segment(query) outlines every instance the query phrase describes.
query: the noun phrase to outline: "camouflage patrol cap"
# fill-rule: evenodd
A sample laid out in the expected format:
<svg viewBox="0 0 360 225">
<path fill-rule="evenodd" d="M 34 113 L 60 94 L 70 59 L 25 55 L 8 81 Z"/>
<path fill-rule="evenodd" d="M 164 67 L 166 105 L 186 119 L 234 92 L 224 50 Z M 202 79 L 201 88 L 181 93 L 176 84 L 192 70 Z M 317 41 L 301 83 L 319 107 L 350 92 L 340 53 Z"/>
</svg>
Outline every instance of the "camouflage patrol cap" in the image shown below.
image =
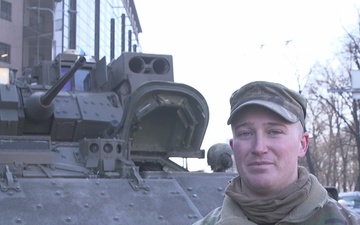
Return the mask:
<svg viewBox="0 0 360 225">
<path fill-rule="evenodd" d="M 294 91 L 282 85 L 281 84 L 263 81 L 256 81 L 247 84 L 240 88 L 233 93 L 230 99 L 231 111 L 230 116 L 227 122 L 228 125 L 231 124 L 235 114 L 241 109 L 245 106 L 250 105 L 258 105 L 263 106 L 271 110 L 279 115 L 289 122 L 294 123 L 300 121 L 303 127 L 305 128 L 306 106 L 306 101 L 301 95 Z"/>
</svg>

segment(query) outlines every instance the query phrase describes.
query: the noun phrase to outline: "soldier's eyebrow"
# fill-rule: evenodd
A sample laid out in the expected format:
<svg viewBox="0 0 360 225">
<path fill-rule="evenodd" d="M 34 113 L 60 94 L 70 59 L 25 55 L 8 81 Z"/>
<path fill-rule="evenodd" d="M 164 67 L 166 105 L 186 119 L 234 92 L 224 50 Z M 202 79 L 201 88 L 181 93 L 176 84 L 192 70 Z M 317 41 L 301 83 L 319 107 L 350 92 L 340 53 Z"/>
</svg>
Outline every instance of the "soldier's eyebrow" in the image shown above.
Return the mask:
<svg viewBox="0 0 360 225">
<path fill-rule="evenodd" d="M 283 127 L 285 128 L 287 124 L 292 124 L 288 122 L 284 120 L 285 121 L 271 121 L 263 123 L 262 125 L 269 126 L 278 126 Z M 254 123 L 253 122 L 245 121 L 243 122 L 242 122 L 234 126 L 234 130 L 235 130 L 242 127 L 249 127 L 254 126 Z"/>
<path fill-rule="evenodd" d="M 248 127 L 253 126 L 253 123 L 251 122 L 246 121 L 241 123 L 240 123 L 235 126 L 234 125 L 234 130 L 236 130 L 241 127 Z"/>
</svg>

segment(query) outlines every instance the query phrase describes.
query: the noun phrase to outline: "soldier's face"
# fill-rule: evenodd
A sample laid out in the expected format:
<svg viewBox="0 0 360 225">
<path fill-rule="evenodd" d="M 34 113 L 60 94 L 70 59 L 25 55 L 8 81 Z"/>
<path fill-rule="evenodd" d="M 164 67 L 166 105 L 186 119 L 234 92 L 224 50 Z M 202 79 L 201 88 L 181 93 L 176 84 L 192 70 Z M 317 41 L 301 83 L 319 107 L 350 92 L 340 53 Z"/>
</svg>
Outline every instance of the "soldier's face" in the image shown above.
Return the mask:
<svg viewBox="0 0 360 225">
<path fill-rule="evenodd" d="M 270 110 L 260 106 L 248 106 L 238 113 L 233 120 L 232 126 L 233 138 L 230 143 L 233 150 L 238 172 L 241 178 L 243 190 L 251 196 L 262 198 L 272 197 L 276 195 L 293 182 L 297 180 L 298 176 L 297 170 L 298 164 L 298 159 L 305 155 L 308 145 L 308 133 L 304 133 L 300 122 L 294 123 L 289 123 L 279 116 Z"/>
</svg>

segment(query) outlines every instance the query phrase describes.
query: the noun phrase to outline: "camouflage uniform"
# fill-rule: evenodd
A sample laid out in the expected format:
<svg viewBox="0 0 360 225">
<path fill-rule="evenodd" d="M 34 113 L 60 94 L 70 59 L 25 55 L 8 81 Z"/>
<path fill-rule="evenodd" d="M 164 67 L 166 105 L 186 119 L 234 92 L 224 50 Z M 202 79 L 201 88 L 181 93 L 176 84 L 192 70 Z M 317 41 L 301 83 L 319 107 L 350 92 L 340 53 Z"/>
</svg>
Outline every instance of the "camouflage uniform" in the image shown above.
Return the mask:
<svg viewBox="0 0 360 225">
<path fill-rule="evenodd" d="M 280 221 L 275 224 L 277 225 L 326 225 L 360 225 L 360 215 L 350 211 L 328 195 L 326 190 L 313 175 L 310 175 L 311 179 L 311 187 L 309 195 L 301 204 L 296 207 L 284 218 Z M 247 218 L 237 203 L 228 196 L 226 196 L 223 203 L 222 207 L 216 208 L 201 220 L 192 225 L 257 225 Z"/>
<path fill-rule="evenodd" d="M 227 188 L 225 198 L 222 207 L 215 209 L 202 219 L 193 225 L 256 225 L 255 221 L 261 221 L 262 225 L 356 225 L 360 225 L 360 215 L 350 211 L 328 195 L 327 191 L 320 183 L 315 176 L 312 175 L 304 168 L 299 167 L 299 178 L 294 184 L 285 188 L 283 192 L 270 201 L 267 199 L 252 199 L 241 191 L 241 177 L 234 178 Z M 305 130 L 306 104 L 306 100 L 296 92 L 291 90 L 280 84 L 262 81 L 255 81 L 244 86 L 234 92 L 230 99 L 231 111 L 227 124 L 231 124 L 235 116 L 244 108 L 249 105 L 259 105 L 271 110 L 290 123 L 300 122 Z M 286 207 L 290 198 L 291 204 Z"/>
</svg>

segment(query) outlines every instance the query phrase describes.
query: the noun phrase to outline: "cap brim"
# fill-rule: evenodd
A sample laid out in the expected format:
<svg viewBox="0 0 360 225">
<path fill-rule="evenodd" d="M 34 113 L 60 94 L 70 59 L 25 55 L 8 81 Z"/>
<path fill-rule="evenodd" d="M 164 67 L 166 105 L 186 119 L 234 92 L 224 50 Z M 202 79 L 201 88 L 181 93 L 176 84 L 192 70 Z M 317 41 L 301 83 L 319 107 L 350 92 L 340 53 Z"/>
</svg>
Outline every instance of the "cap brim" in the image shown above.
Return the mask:
<svg viewBox="0 0 360 225">
<path fill-rule="evenodd" d="M 259 105 L 267 108 L 274 112 L 286 120 L 292 123 L 299 121 L 299 118 L 293 113 L 281 106 L 275 103 L 269 101 L 259 100 L 252 100 L 250 101 L 249 101 L 236 107 L 232 112 L 227 122 L 228 125 L 232 123 L 231 122 L 235 114 L 239 112 L 240 110 L 246 106 L 251 105 Z"/>
</svg>

